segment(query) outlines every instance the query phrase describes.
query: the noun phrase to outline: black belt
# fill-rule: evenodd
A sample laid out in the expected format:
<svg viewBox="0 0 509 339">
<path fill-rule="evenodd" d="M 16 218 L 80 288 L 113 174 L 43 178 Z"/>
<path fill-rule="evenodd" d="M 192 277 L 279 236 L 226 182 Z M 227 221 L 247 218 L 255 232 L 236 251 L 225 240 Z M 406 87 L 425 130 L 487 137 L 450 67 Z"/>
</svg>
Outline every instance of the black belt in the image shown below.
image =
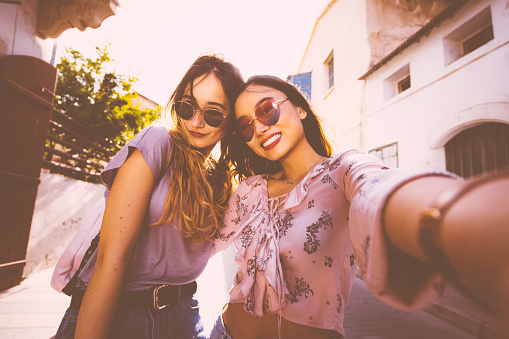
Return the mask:
<svg viewBox="0 0 509 339">
<path fill-rule="evenodd" d="M 126 291 L 122 292 L 119 301 L 119 307 L 143 308 L 150 307 L 156 310 L 162 309 L 168 306 L 178 304 L 195 293 L 197 289 L 197 283 L 194 281 L 184 285 L 162 285 L 154 286 L 147 290 L 135 291 Z M 84 296 L 85 290 L 78 289 L 73 292 L 71 302 L 71 307 L 76 308 L 80 308 Z"/>
</svg>

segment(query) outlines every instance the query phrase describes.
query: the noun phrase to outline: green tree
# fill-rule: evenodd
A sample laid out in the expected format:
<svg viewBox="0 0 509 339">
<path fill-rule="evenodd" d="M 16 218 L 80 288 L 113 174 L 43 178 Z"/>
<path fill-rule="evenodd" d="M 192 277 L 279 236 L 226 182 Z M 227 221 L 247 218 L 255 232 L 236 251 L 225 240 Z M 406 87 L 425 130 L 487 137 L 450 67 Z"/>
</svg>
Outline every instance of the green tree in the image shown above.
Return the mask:
<svg viewBox="0 0 509 339">
<path fill-rule="evenodd" d="M 159 116 L 159 109 L 142 109 L 134 104 L 133 100 L 137 98 L 137 94 L 131 87 L 138 79 L 134 77 L 115 73 L 114 68 L 114 62 L 110 57 L 108 51 L 109 44 L 102 48 L 96 46 L 97 58 L 87 58 L 81 53 L 71 48 L 66 50 L 66 54 L 57 66 L 59 74 L 57 82 L 54 104 L 55 108 L 71 118 L 86 126 L 92 135 L 106 140 L 106 147 L 112 151 L 116 151 L 128 141 L 143 128 Z M 63 138 L 73 142 L 80 143 L 62 131 Z M 81 145 L 86 150 L 87 146 Z M 54 119 L 58 121 L 58 116 Z"/>
</svg>

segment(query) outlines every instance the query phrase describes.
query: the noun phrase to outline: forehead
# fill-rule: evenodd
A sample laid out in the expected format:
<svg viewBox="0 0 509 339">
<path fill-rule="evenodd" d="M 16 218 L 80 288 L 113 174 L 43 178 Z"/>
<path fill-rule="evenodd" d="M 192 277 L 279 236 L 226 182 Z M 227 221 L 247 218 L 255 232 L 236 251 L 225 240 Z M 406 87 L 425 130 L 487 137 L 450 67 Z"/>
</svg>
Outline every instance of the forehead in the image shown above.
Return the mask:
<svg viewBox="0 0 509 339">
<path fill-rule="evenodd" d="M 184 93 L 185 96 L 189 96 L 197 100 L 218 101 L 227 102 L 227 98 L 221 82 L 215 75 L 213 72 L 209 74 L 201 75 L 193 80 L 192 85 L 192 92 L 191 89 L 191 84 L 188 85 Z"/>
<path fill-rule="evenodd" d="M 279 99 L 285 97 L 282 92 L 270 87 L 258 85 L 250 85 L 239 95 L 235 103 L 236 116 L 240 116 L 248 114 L 254 114 L 255 109 L 259 106 L 264 99 L 275 98 Z"/>
</svg>

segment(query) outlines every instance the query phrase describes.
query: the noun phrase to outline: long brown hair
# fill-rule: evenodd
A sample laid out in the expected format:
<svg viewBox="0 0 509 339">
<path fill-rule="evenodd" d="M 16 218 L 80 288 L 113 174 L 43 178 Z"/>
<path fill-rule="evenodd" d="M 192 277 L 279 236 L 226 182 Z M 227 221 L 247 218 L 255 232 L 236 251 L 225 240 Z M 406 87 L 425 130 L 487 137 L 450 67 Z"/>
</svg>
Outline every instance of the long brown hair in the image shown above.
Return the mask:
<svg viewBox="0 0 509 339">
<path fill-rule="evenodd" d="M 330 157 L 332 152 L 332 147 L 325 137 L 319 118 L 313 111 L 309 103 L 300 91 L 293 85 L 277 77 L 266 75 L 257 75 L 249 78 L 243 85 L 238 88 L 236 98 L 251 85 L 263 86 L 275 89 L 285 94 L 289 100 L 297 107 L 299 107 L 307 113 L 306 118 L 302 120 L 305 137 L 313 149 L 321 156 Z M 238 127 L 235 119 L 231 119 L 228 128 L 228 133 L 232 139 L 230 149 L 228 156 L 234 168 L 234 174 L 238 182 L 246 177 L 259 174 L 271 174 L 276 173 L 282 170 L 281 164 L 277 161 L 270 161 L 258 155 L 247 145 L 238 131 Z"/>
<path fill-rule="evenodd" d="M 169 130 L 172 140 L 169 168 L 171 172 L 169 183 L 169 189 L 163 213 L 160 220 L 154 226 L 159 225 L 174 218 L 178 219 L 179 229 L 183 236 L 194 242 L 212 240 L 222 225 L 222 220 L 232 189 L 232 182 L 227 159 L 230 144 L 230 139 L 227 134 L 220 142 L 220 155 L 217 161 L 210 157 L 206 157 L 189 143 L 187 132 L 174 112 L 170 108 L 173 102 L 181 100 L 186 90 L 189 89 L 192 96 L 193 90 L 193 81 L 200 76 L 214 74 L 220 81 L 231 106 L 233 105 L 237 88 L 243 83 L 243 79 L 238 69 L 232 64 L 215 55 L 202 55 L 189 68 L 172 94 L 166 106 L 165 113 L 170 112 L 174 127 Z M 224 123 L 228 123 L 232 115 L 232 111 Z"/>
</svg>

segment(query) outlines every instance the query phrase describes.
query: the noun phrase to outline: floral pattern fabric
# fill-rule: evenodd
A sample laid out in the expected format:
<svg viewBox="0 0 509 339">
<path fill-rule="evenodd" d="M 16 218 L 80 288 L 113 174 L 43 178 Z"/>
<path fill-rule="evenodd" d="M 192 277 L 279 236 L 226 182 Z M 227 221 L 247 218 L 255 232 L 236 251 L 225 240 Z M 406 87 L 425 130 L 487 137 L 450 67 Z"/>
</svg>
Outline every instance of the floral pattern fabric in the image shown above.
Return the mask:
<svg viewBox="0 0 509 339">
<path fill-rule="evenodd" d="M 368 285 L 381 299 L 401 308 L 412 308 L 399 299 L 397 293 L 390 290 L 387 277 L 388 259 L 385 239 L 381 224 L 381 214 L 386 200 L 393 188 L 415 176 L 396 169 L 389 169 L 376 157 L 352 150 L 335 155 L 315 166 L 291 192 L 279 197 L 269 198 L 267 188 L 268 175 L 258 175 L 243 180 L 232 195 L 224 221 L 224 227 L 215 245 L 217 251 L 228 244 L 232 237 L 237 250 L 235 259 L 240 266 L 230 293 L 230 303 L 244 303 L 244 309 L 254 316 L 263 316 L 264 312 L 279 313 L 287 320 L 308 326 L 330 329 L 344 335 L 343 324 L 344 314 L 358 263 Z M 421 306 L 436 297 L 436 291 L 430 287 L 442 277 L 434 275 L 416 298 L 415 305 Z"/>
</svg>

